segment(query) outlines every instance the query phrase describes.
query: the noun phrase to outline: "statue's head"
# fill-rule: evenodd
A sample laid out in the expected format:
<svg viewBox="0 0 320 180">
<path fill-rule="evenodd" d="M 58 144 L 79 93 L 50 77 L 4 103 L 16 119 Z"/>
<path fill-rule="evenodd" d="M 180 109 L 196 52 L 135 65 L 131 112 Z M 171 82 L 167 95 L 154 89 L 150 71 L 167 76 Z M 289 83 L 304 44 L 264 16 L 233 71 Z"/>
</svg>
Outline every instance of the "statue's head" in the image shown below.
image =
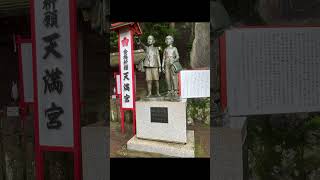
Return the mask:
<svg viewBox="0 0 320 180">
<path fill-rule="evenodd" d="M 167 36 L 166 37 L 165 41 L 167 45 L 172 45 L 174 41 L 173 37 L 169 35 Z"/>
<path fill-rule="evenodd" d="M 151 45 L 155 43 L 155 40 L 153 36 L 151 35 L 149 35 L 147 39 L 149 45 Z"/>
</svg>

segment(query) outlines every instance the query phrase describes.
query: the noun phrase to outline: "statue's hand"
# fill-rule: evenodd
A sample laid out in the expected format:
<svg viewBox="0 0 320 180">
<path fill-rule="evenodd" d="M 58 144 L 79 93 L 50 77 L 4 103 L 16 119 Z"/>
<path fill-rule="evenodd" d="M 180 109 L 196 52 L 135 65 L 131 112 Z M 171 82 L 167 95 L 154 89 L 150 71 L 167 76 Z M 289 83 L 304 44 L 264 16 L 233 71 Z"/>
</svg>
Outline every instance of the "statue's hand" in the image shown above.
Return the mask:
<svg viewBox="0 0 320 180">
<path fill-rule="evenodd" d="M 158 70 L 161 74 L 162 71 L 161 66 L 160 68 L 159 66 Z"/>
</svg>

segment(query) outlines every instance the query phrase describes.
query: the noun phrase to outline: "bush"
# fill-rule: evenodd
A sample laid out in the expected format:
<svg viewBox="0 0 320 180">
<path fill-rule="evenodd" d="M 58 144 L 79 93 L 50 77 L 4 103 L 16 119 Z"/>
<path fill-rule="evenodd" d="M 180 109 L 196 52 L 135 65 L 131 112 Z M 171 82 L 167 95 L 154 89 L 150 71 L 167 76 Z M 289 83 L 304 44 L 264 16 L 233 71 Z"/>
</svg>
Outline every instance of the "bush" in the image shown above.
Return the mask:
<svg viewBox="0 0 320 180">
<path fill-rule="evenodd" d="M 187 104 L 187 117 L 188 121 L 197 121 L 205 124 L 208 125 L 210 124 L 210 98 L 199 98 L 195 99 L 188 99 Z"/>
</svg>

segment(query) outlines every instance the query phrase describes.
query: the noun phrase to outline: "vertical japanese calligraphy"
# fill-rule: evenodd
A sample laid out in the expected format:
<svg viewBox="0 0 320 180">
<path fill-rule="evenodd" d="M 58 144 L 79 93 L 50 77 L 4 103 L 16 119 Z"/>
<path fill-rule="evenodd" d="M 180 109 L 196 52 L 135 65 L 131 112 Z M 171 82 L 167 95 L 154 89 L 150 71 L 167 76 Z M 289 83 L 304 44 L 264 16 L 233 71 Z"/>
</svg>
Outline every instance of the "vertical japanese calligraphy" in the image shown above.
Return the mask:
<svg viewBox="0 0 320 180">
<path fill-rule="evenodd" d="M 51 107 L 47 109 L 46 109 L 45 113 L 47 117 L 48 115 L 49 122 L 47 124 L 47 128 L 50 129 L 58 129 L 60 128 L 62 124 L 60 120 L 59 121 L 59 117 L 64 113 L 64 109 L 63 111 L 62 107 L 58 106 L 53 102 L 52 104 L 51 102 Z"/>
<path fill-rule="evenodd" d="M 179 79 L 180 86 L 181 98 L 195 98 L 210 97 L 210 70 L 183 70 L 181 71 L 180 72 L 180 81 Z"/>
<path fill-rule="evenodd" d="M 44 42 L 46 42 L 48 44 L 45 48 L 46 53 L 44 54 L 43 59 L 47 59 L 47 57 L 51 54 L 52 54 L 56 57 L 54 58 L 60 58 L 63 56 L 55 49 L 58 45 L 57 42 L 55 40 L 59 38 L 61 36 L 57 33 L 53 33 L 53 34 L 46 36 L 42 38 Z"/>
<path fill-rule="evenodd" d="M 44 15 L 44 19 L 43 21 L 45 26 L 48 27 L 58 27 L 58 17 L 57 12 L 58 12 L 55 5 L 56 4 L 56 0 L 44 0 L 43 3 L 43 9 L 45 10 Z"/>
<path fill-rule="evenodd" d="M 132 40 L 131 34 L 128 28 L 126 28 L 119 31 L 119 44 L 120 68 L 121 84 L 122 104 L 122 108 L 132 109 L 134 107 L 133 105 L 134 101 L 133 82 L 133 73 L 132 50 L 132 44 L 131 40 Z"/>
<path fill-rule="evenodd" d="M 62 73 L 59 68 L 56 68 L 50 72 L 48 69 L 45 69 L 45 75 L 43 78 L 45 85 L 44 94 L 47 95 L 47 89 L 51 94 L 55 89 L 59 95 L 61 94 L 63 85 L 61 78 Z M 45 10 L 44 17 L 44 24 L 46 28 L 58 27 L 57 25 L 58 17 L 57 17 L 56 0 L 43 0 L 43 10 Z M 47 129 L 59 129 L 62 125 L 61 121 L 58 118 L 64 111 L 62 107 L 57 107 L 53 101 L 52 106 L 45 110 L 45 115 L 49 121 L 47 124 Z M 54 32 L 54 33 L 49 35 L 42 38 L 44 42 L 49 43 L 45 48 L 45 54 L 42 59 L 47 59 L 51 53 L 55 58 L 60 58 L 63 56 L 55 49 L 58 45 L 56 41 L 54 41 L 61 37 L 58 33 Z"/>
<path fill-rule="evenodd" d="M 55 0 L 34 0 L 35 35 L 36 63 L 37 84 L 37 99 L 38 109 L 39 137 L 40 145 L 72 147 L 74 146 L 73 127 L 73 109 L 71 67 L 70 19 L 65 17 L 70 17 L 69 1 Z"/>
<path fill-rule="evenodd" d="M 46 74 L 43 78 L 45 85 L 44 94 L 46 94 L 48 90 L 50 94 L 52 92 L 54 91 L 57 91 L 58 94 L 61 94 L 63 87 L 63 82 L 61 81 L 61 77 L 62 73 L 59 68 L 55 68 L 50 71 L 47 69 L 45 70 L 45 74 Z"/>
<path fill-rule="evenodd" d="M 313 112 L 319 111 L 320 105 L 320 78 L 319 74 L 320 66 L 320 27 L 280 27 L 278 28 L 245 28 L 230 30 L 226 32 L 226 48 L 227 57 L 226 61 L 227 69 L 227 82 L 228 112 L 232 115 L 273 114 L 278 113 Z"/>
</svg>

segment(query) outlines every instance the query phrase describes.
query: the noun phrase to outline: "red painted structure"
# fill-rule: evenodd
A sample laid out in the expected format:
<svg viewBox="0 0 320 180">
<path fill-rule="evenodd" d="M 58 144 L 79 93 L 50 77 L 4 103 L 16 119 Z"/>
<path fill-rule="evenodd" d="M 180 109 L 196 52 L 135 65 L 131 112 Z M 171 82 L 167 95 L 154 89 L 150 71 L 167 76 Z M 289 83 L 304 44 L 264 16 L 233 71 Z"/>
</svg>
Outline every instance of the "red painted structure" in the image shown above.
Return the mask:
<svg viewBox="0 0 320 180">
<path fill-rule="evenodd" d="M 124 112 L 128 110 L 133 112 L 133 133 L 135 136 L 136 132 L 136 111 L 135 102 L 136 98 L 135 93 L 135 84 L 134 65 L 134 42 L 133 44 L 134 35 L 141 35 L 142 33 L 141 29 L 138 23 L 132 22 L 118 22 L 112 24 L 110 29 L 117 32 L 118 36 L 119 59 L 119 73 L 120 71 L 120 39 L 119 30 L 124 28 L 128 28 L 130 32 L 131 36 L 131 46 L 132 68 L 132 72 L 133 92 L 133 108 L 131 109 L 126 108 L 122 108 L 122 101 L 121 99 L 122 95 L 120 95 L 121 109 L 121 130 L 123 134 L 125 132 L 124 121 L 125 120 L 124 113 Z M 122 80 L 122 78 L 119 79 Z"/>
<path fill-rule="evenodd" d="M 78 39 L 77 26 L 77 4 L 76 0 L 69 0 L 70 35 L 71 63 L 72 92 L 73 117 L 74 147 L 50 146 L 41 146 L 39 141 L 38 104 L 38 98 L 37 96 L 38 92 L 37 88 L 38 84 L 37 79 L 37 63 L 36 56 L 37 52 L 36 48 L 35 29 L 35 10 L 34 3 L 35 0 L 30 0 L 31 30 L 32 47 L 33 61 L 33 70 L 34 92 L 34 121 L 35 150 L 36 174 L 36 180 L 44 180 L 44 165 L 43 152 L 63 152 L 72 153 L 74 162 L 73 166 L 74 170 L 74 180 L 82 180 L 82 174 L 81 146 L 80 139 L 81 141 L 80 127 L 80 96 L 79 79 L 77 50 L 78 46 L 77 37 Z"/>
</svg>

